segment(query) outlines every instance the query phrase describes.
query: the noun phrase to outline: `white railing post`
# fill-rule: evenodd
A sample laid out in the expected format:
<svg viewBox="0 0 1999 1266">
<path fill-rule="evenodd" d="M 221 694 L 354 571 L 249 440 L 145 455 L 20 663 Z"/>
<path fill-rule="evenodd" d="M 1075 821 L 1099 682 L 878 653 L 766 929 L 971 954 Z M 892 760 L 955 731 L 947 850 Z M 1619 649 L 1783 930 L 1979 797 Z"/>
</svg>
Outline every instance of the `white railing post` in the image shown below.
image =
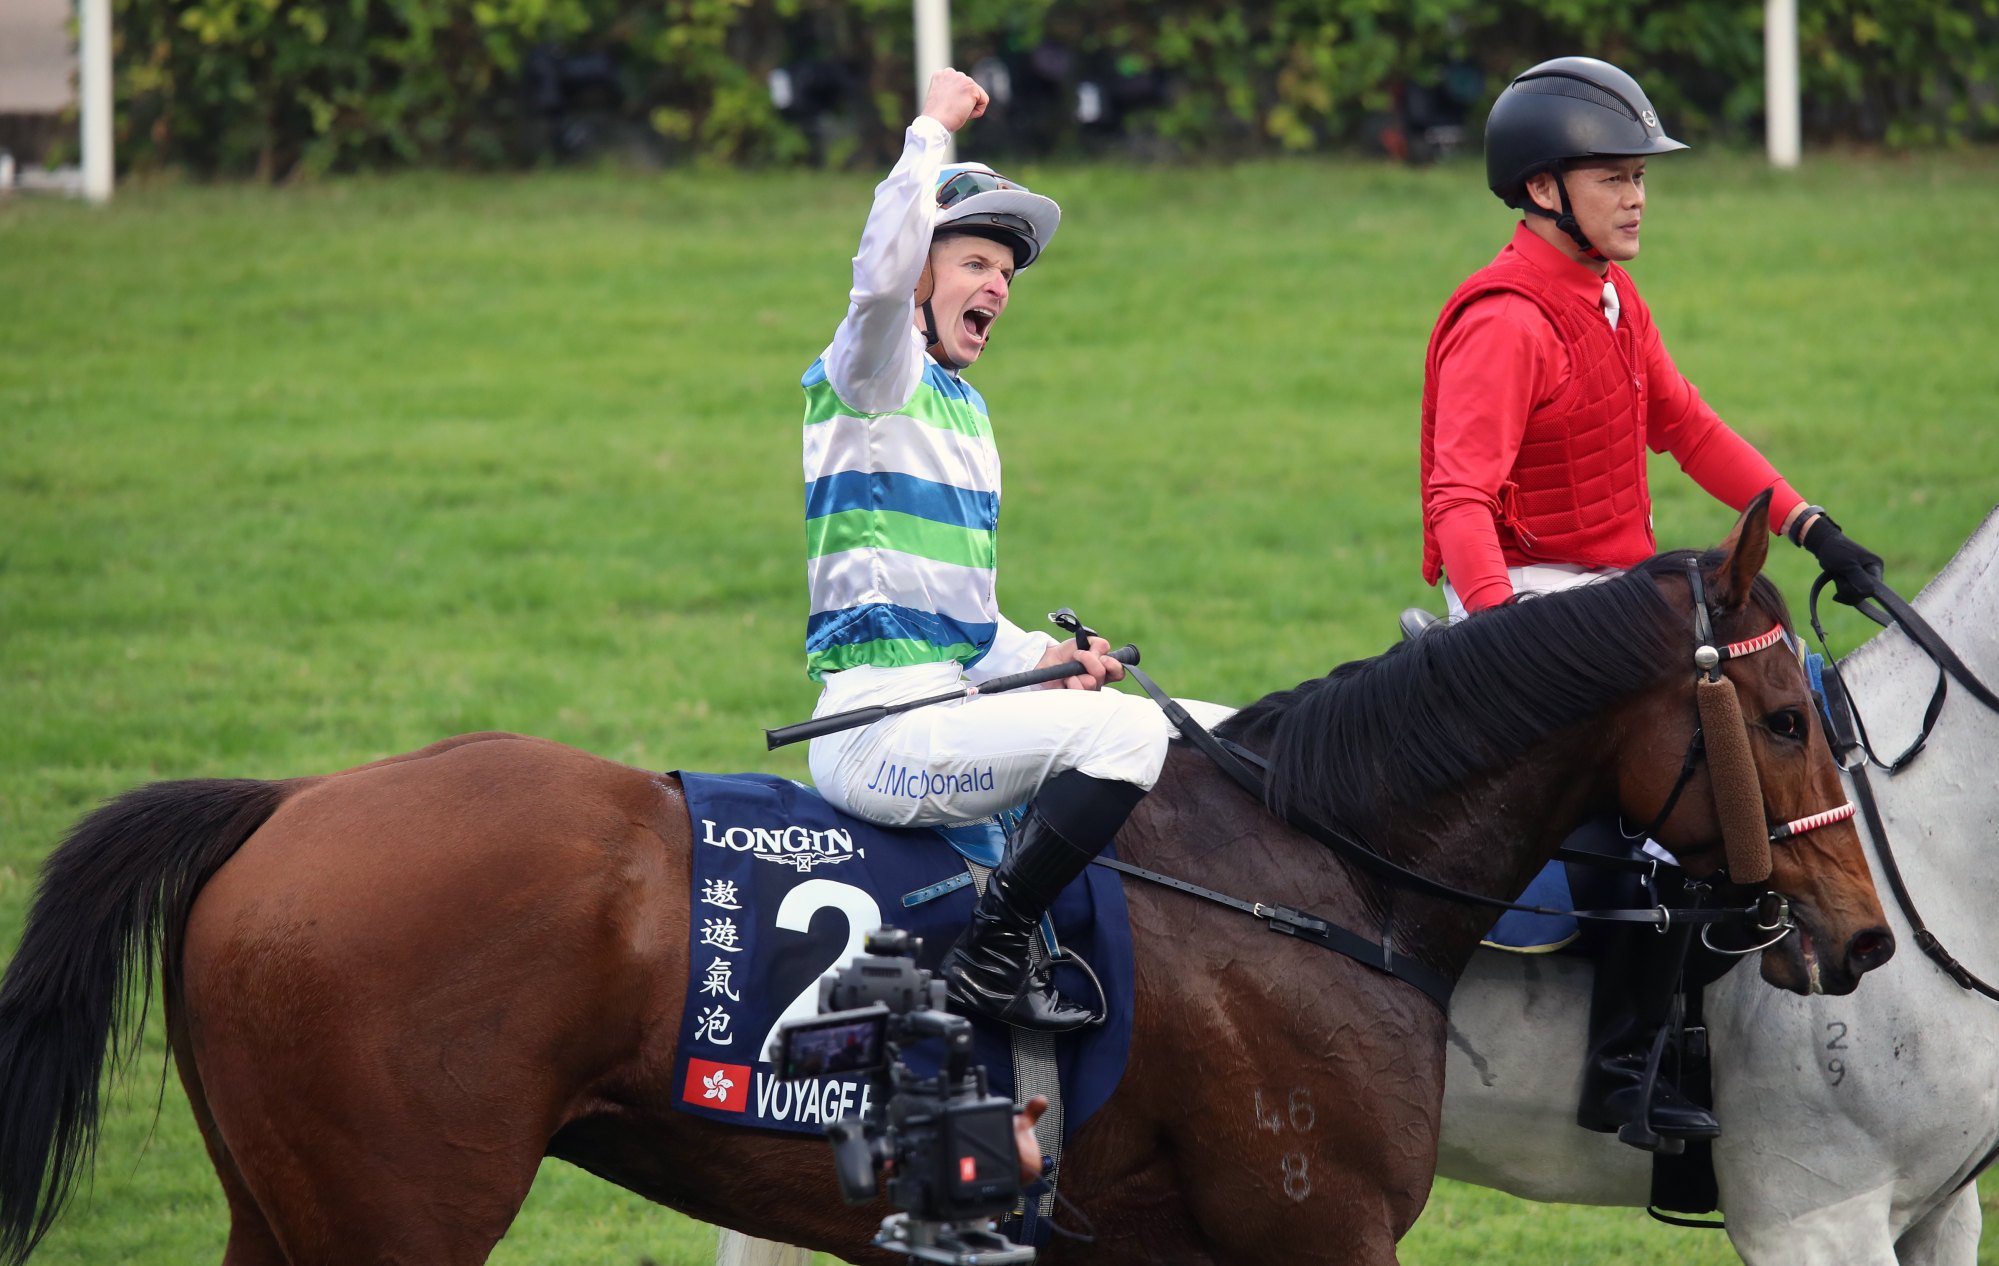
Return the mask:
<svg viewBox="0 0 1999 1266">
<path fill-rule="evenodd" d="M 917 81 L 917 109 L 921 111 L 931 76 L 938 70 L 950 66 L 950 13 L 949 0 L 913 0 L 915 60 Z M 955 137 L 945 155 L 946 163 L 955 160 Z"/>
<path fill-rule="evenodd" d="M 109 201 L 113 187 L 113 148 L 112 25 L 110 0 L 79 0 L 80 36 L 79 61 L 82 179 L 84 196 L 91 202 L 102 203 Z"/>
<path fill-rule="evenodd" d="M 1774 167 L 1788 169 L 1797 167 L 1800 161 L 1800 137 L 1799 60 L 1796 0 L 1766 0 L 1764 35 L 1766 66 L 1766 137 L 1769 160 Z"/>
</svg>

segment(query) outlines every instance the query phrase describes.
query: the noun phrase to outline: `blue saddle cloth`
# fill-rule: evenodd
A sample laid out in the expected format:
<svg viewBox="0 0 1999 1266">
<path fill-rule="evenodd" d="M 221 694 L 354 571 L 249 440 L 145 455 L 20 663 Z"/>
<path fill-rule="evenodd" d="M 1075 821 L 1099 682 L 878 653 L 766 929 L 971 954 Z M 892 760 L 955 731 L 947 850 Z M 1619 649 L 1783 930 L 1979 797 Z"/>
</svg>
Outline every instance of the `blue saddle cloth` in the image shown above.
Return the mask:
<svg viewBox="0 0 1999 1266">
<path fill-rule="evenodd" d="M 681 772 L 692 827 L 689 970 L 675 1074 L 676 1108 L 713 1120 L 811 1134 L 866 1105 L 866 1078 L 836 1075 L 781 1082 L 767 1059 L 769 1039 L 779 1020 L 817 1015 L 818 980 L 862 951 L 863 937 L 884 923 L 903 928 L 923 940 L 918 965 L 934 971 L 969 919 L 976 896 L 960 853 L 992 865 L 999 860 L 1003 833 L 993 822 L 946 829 L 885 829 L 840 813 L 808 786 L 764 774 L 718 775 Z M 1062 893 L 1050 915 L 1064 948 L 1087 959 L 1102 982 L 1110 1005 L 1106 1024 L 1056 1041 L 1056 1058 L 1065 1104 L 1065 1139 L 1108 1099 L 1120 1079 L 1129 1050 L 1134 972 L 1126 904 L 1118 876 L 1093 866 Z M 1015 1098 L 1008 1028 L 976 1020 L 975 1058 L 987 1068 L 992 1093 Z M 921 1073 L 935 1071 L 940 1042 L 910 1045 L 903 1057 Z M 1057 967 L 1057 983 L 1079 1000 L 1089 997 L 1087 982 L 1072 968 Z"/>
<path fill-rule="evenodd" d="M 1520 953 L 1539 953 L 1559 950 L 1577 939 L 1581 925 L 1571 914 L 1547 915 L 1507 910 L 1481 942 L 1488 947 Z M 1573 910 L 1574 905 L 1564 863 L 1551 860 L 1534 878 L 1515 902 L 1565 911 Z"/>
</svg>

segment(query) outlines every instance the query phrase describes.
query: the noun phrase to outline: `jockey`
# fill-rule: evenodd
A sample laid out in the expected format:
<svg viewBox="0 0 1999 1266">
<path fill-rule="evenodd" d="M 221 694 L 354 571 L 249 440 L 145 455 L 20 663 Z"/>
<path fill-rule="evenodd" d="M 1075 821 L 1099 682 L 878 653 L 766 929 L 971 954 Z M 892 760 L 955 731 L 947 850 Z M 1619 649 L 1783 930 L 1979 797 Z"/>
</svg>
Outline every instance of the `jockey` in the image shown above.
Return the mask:
<svg viewBox="0 0 1999 1266">
<path fill-rule="evenodd" d="M 824 685 L 815 716 L 918 698 L 1039 666 L 1079 661 L 1087 672 L 1043 688 L 918 709 L 812 741 L 808 763 L 819 790 L 834 806 L 880 824 L 908 827 L 962 823 L 1033 801 L 943 969 L 954 1004 L 1022 1028 L 1062 1032 L 1102 1018 L 1056 993 L 1044 967 L 1031 969 L 1030 937 L 1042 913 L 1112 837 L 1159 776 L 1170 734 L 1161 711 L 1147 700 L 1097 688 L 1124 675 L 1102 637 L 1086 647 L 1022 629 L 1001 615 L 996 600 L 996 538 L 1001 490 L 999 458 L 984 399 L 961 375 L 986 349 L 1018 274 L 1040 258 L 1060 225 L 1058 205 L 977 163 L 943 164 L 951 134 L 984 111 L 988 96 L 969 76 L 947 68 L 931 78 L 922 114 L 907 129 L 902 157 L 876 191 L 853 268 L 849 307 L 829 346 L 805 373 L 804 465 L 810 606 L 806 644 L 807 673 Z"/>
<path fill-rule="evenodd" d="M 1879 577 L 1882 560 L 1847 537 L 1821 507 L 1808 504 L 1750 443 L 1723 422 L 1675 366 L 1624 263 L 1638 256 L 1648 158 L 1687 147 L 1664 132 L 1646 95 L 1628 74 L 1598 59 L 1565 56 L 1537 65 L 1512 82 L 1494 103 L 1486 127 L 1487 176 L 1492 192 L 1523 215 L 1508 244 L 1449 297 L 1429 339 L 1422 406 L 1421 461 L 1425 580 L 1440 582 L 1453 616 L 1475 613 L 1521 593 L 1561 588 L 1631 566 L 1655 553 L 1644 449 L 1670 454 L 1698 485 L 1737 511 L 1771 487 L 1770 527 L 1815 554 L 1847 602 L 1865 594 L 1863 573 Z M 1599 964 L 1580 1124 L 1614 1132 L 1637 1112 L 1645 1053 L 1662 1019 L 1680 965 L 1647 962 L 1667 940 L 1631 926 Z M 1714 1117 L 1661 1081 L 1650 1124 L 1662 1136 L 1703 1139 L 1719 1133 Z"/>
</svg>

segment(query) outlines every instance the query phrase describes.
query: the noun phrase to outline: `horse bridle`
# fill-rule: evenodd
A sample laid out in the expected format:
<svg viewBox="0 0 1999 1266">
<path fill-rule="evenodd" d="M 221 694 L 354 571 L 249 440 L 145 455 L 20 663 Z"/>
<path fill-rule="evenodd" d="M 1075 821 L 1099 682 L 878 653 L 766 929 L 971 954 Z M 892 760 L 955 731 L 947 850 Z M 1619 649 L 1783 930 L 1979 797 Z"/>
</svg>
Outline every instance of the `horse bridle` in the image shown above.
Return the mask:
<svg viewBox="0 0 1999 1266">
<path fill-rule="evenodd" d="M 1679 774 L 1660 811 L 1634 838 L 1654 838 L 1672 812 L 1704 753 L 1710 767 L 1712 790 L 1722 827 L 1728 879 L 1736 884 L 1751 885 L 1767 882 L 1772 870 L 1770 844 L 1853 818 L 1857 808 L 1852 802 L 1769 827 L 1736 687 L 1721 671 L 1723 662 L 1744 657 L 1789 641 L 1781 622 L 1754 638 L 1717 646 L 1698 558 L 1686 561 L 1693 609 L 1696 722 Z M 1760 930 L 1775 931 L 1780 924 L 1774 921 Z M 1787 901 L 1781 922 L 1788 929 Z"/>
</svg>

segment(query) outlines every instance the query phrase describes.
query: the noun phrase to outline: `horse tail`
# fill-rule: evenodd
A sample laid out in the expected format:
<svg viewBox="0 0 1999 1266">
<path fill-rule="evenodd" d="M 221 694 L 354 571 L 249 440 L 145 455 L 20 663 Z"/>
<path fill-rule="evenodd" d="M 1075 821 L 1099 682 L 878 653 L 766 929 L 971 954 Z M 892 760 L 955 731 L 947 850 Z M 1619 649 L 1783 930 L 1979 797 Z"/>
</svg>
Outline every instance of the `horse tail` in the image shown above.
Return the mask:
<svg viewBox="0 0 1999 1266">
<path fill-rule="evenodd" d="M 46 861 L 20 946 L 0 983 L 0 1263 L 20 1264 L 47 1233 L 95 1152 L 100 1084 L 108 1049 L 115 1065 L 136 1047 L 150 1001 L 156 966 L 169 997 L 178 997 L 181 942 L 190 910 L 201 887 L 301 783 L 240 780 L 160 782 L 127 792 L 83 819 Z"/>
<path fill-rule="evenodd" d="M 725 1228 L 720 1230 L 718 1238 L 717 1266 L 809 1266 L 813 1256 L 808 1250 L 761 1240 Z"/>
</svg>

